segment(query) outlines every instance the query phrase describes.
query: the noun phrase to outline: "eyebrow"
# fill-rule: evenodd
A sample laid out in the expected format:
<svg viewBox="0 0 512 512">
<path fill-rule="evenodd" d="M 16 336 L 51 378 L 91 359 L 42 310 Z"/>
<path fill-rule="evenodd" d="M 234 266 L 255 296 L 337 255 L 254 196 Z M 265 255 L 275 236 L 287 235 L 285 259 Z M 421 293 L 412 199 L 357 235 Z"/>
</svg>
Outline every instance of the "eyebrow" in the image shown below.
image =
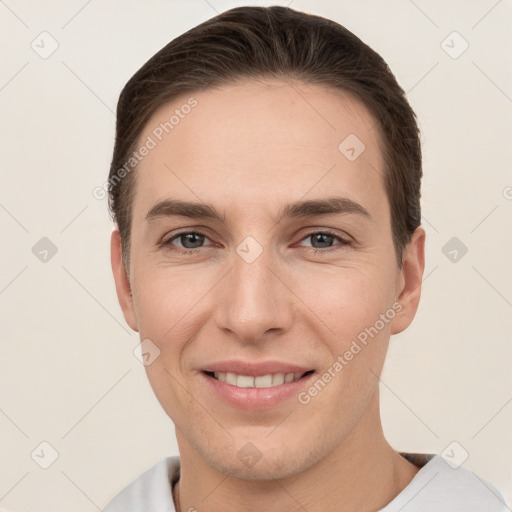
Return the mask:
<svg viewBox="0 0 512 512">
<path fill-rule="evenodd" d="M 360 204 L 350 199 L 343 197 L 331 197 L 331 198 L 312 200 L 299 201 L 286 205 L 281 208 L 275 221 L 277 224 L 283 219 L 303 218 L 337 214 L 356 214 L 366 218 L 371 221 L 374 221 L 368 211 Z M 174 199 L 166 199 L 157 203 L 150 209 L 146 215 L 145 219 L 148 223 L 157 218 L 163 217 L 182 216 L 197 220 L 204 219 L 216 220 L 225 223 L 225 215 L 219 212 L 213 205 L 202 203 L 191 202 Z"/>
</svg>

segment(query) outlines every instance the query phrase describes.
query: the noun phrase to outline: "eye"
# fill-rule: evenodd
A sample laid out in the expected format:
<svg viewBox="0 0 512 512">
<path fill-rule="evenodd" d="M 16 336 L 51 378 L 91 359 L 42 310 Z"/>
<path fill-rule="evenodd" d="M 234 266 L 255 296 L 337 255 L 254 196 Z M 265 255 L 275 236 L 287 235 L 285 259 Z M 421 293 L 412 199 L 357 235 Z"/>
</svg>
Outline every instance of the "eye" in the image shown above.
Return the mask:
<svg viewBox="0 0 512 512">
<path fill-rule="evenodd" d="M 189 254 L 196 251 L 193 249 L 198 249 L 202 247 L 205 240 L 209 240 L 204 233 L 197 231 L 191 231 L 187 232 L 181 232 L 163 241 L 160 245 L 174 251 L 174 250 L 183 254 Z M 175 240 L 179 242 L 181 246 L 175 244 Z M 212 245 L 211 243 L 206 245 Z"/>
<path fill-rule="evenodd" d="M 209 240 L 206 234 L 199 231 L 183 231 L 161 242 L 159 245 L 170 250 L 183 254 L 193 254 L 196 250 L 213 245 L 212 243 L 204 245 L 205 240 Z M 337 249 L 333 243 L 333 239 L 339 242 L 338 246 L 350 245 L 350 241 L 328 230 L 322 231 L 314 231 L 303 237 L 301 241 L 310 239 L 312 243 L 310 247 L 312 248 L 314 253 L 327 252 Z"/>
<path fill-rule="evenodd" d="M 340 246 L 350 245 L 350 241 L 340 236 L 335 233 L 328 230 L 318 231 L 312 232 L 305 236 L 302 240 L 306 240 L 310 239 L 312 243 L 311 246 L 314 250 L 315 253 L 322 252 L 327 252 L 336 248 L 336 247 L 332 245 L 333 240 L 338 240 Z M 317 244 L 318 246 L 314 245 Z"/>
</svg>

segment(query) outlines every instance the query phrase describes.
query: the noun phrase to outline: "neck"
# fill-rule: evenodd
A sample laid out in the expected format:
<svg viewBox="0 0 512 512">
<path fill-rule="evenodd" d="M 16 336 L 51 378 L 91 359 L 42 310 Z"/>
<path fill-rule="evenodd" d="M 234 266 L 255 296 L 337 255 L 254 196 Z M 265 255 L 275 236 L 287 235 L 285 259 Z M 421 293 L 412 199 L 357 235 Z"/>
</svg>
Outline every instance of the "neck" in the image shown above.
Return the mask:
<svg viewBox="0 0 512 512">
<path fill-rule="evenodd" d="M 174 495 L 177 512 L 206 509 L 211 512 L 248 512 L 264 510 L 271 512 L 286 510 L 292 512 L 322 512 L 326 510 L 336 510 L 340 512 L 373 512 L 384 507 L 408 485 L 419 469 L 405 459 L 388 444 L 383 435 L 376 393 L 376 403 L 368 407 L 358 424 L 343 441 L 325 457 L 318 462 L 289 477 L 279 479 L 245 480 L 219 472 L 206 462 L 177 428 L 176 433 L 180 450 L 181 476 L 174 489 Z"/>
</svg>

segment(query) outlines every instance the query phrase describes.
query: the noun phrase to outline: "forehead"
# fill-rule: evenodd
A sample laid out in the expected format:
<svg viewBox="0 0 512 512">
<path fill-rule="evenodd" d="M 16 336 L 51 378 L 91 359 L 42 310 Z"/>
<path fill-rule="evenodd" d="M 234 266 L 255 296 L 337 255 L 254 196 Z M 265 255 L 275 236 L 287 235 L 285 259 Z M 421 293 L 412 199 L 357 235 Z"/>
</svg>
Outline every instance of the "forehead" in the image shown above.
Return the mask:
<svg viewBox="0 0 512 512">
<path fill-rule="evenodd" d="M 387 207 L 383 183 L 383 160 L 379 144 L 378 123 L 361 102 L 347 93 L 315 85 L 268 80 L 239 83 L 191 93 L 162 106 L 152 115 L 139 139 L 139 145 L 151 139 L 153 147 L 138 165 L 134 206 L 134 218 L 145 213 L 155 201 L 168 197 L 207 202 L 225 208 L 245 209 L 254 207 L 269 211 L 278 209 L 280 204 L 303 198 L 314 199 L 327 196 L 342 195 L 363 204 L 377 216 L 384 214 Z"/>
</svg>

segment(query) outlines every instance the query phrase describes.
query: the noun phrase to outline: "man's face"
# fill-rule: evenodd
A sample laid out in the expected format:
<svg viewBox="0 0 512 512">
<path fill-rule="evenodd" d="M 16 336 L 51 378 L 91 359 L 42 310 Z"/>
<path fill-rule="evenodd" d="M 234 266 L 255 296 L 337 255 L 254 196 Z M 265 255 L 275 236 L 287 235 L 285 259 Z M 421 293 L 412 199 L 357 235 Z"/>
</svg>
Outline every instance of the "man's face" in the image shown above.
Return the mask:
<svg viewBox="0 0 512 512">
<path fill-rule="evenodd" d="M 421 242 L 402 271 L 397 266 L 391 231 L 390 209 L 383 182 L 384 167 L 375 121 L 360 103 L 343 94 L 317 86 L 271 81 L 248 83 L 194 93 L 198 104 L 159 142 L 153 131 L 186 102 L 189 96 L 162 107 L 152 117 L 139 140 L 143 143 L 150 135 L 157 143 L 138 168 L 133 207 L 129 277 L 132 295 L 123 283 L 118 236 L 113 235 L 113 262 L 118 292 L 126 319 L 158 356 L 145 370 L 159 402 L 175 424 L 180 452 L 194 453 L 222 472 L 250 479 L 287 476 L 309 468 L 363 429 L 378 428 L 378 381 L 391 335 L 405 329 L 413 319 L 419 298 L 418 285 L 406 287 L 408 267 L 417 277 L 423 270 Z M 262 376 L 268 369 L 226 366 L 233 361 L 253 363 L 276 362 L 269 377 L 254 382 L 277 385 L 256 390 L 222 382 L 204 372 L 216 364 L 229 373 Z M 369 215 L 355 211 L 322 214 L 313 208 L 281 215 L 290 203 L 342 198 L 355 202 Z M 167 215 L 164 207 L 148 217 L 157 204 L 168 199 L 212 206 L 224 219 Z M 298 381 L 281 383 L 276 373 L 295 373 L 288 364 L 309 373 Z M 242 386 L 251 380 L 229 376 Z"/>
</svg>

